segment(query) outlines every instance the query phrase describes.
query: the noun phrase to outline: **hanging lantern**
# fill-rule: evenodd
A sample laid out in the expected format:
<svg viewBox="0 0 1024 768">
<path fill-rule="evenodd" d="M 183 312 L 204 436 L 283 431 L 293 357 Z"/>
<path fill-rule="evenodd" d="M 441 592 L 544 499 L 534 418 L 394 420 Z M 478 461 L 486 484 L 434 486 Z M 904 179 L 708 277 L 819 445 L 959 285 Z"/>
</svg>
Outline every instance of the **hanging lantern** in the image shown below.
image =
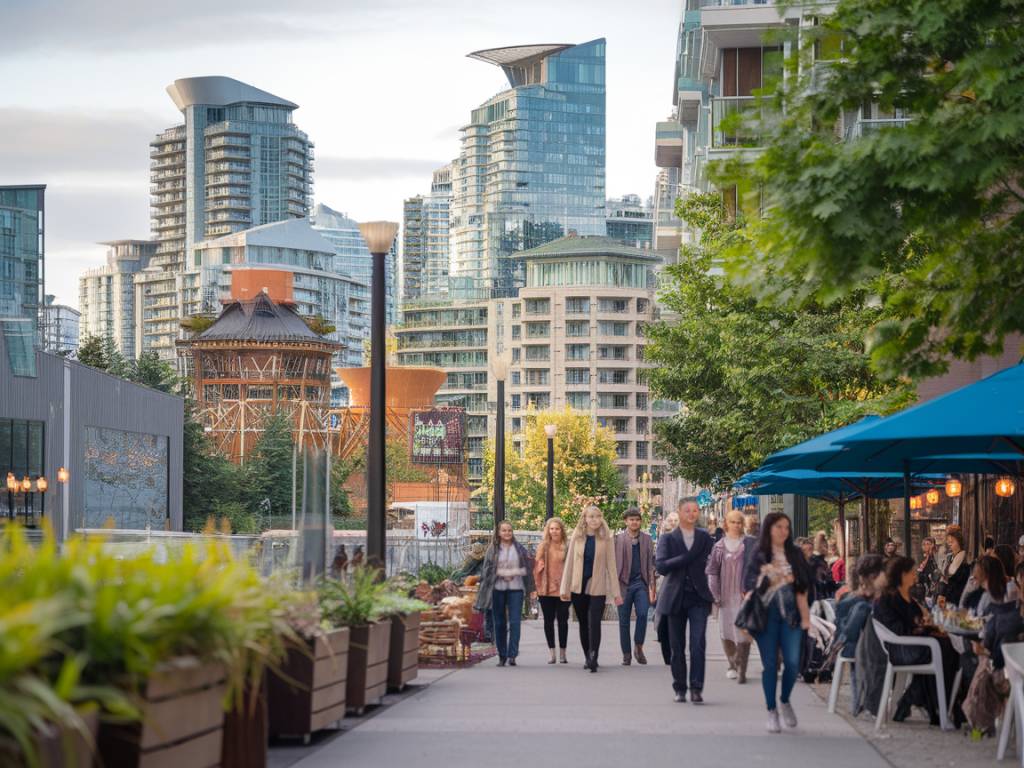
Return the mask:
<svg viewBox="0 0 1024 768">
<path fill-rule="evenodd" d="M 926 494 L 926 499 L 929 505 L 934 505 L 938 503 L 940 499 L 940 494 L 938 490 L 933 488 L 928 490 Z"/>
<path fill-rule="evenodd" d="M 920 496 L 914 496 L 910 498 L 910 510 L 918 510 L 922 508 L 922 501 Z"/>
<path fill-rule="evenodd" d="M 58 482 L 65 484 L 69 481 L 69 471 L 63 466 L 58 469 L 57 476 Z"/>
<path fill-rule="evenodd" d="M 1001 477 L 995 484 L 995 494 L 1001 497 L 1009 497 L 1013 495 L 1015 491 L 1015 484 L 1009 477 Z"/>
<path fill-rule="evenodd" d="M 23 479 L 21 483 L 21 488 L 23 492 L 27 493 L 31 491 L 32 485 L 30 478 L 26 475 Z"/>
<path fill-rule="evenodd" d="M 958 479 L 950 478 L 946 481 L 945 488 L 946 495 L 952 498 L 959 497 L 962 491 L 962 484 Z"/>
</svg>

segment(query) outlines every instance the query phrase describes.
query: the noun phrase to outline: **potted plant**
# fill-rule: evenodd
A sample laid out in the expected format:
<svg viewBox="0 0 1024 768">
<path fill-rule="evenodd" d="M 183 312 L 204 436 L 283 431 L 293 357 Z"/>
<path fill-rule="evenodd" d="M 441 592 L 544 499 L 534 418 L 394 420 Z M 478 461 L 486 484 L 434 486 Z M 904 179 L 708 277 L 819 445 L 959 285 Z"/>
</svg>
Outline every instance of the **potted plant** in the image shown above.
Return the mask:
<svg viewBox="0 0 1024 768">
<path fill-rule="evenodd" d="M 392 587 L 381 579 L 379 569 L 367 566 L 358 566 L 347 581 L 324 580 L 320 587 L 320 604 L 325 619 L 332 627 L 349 627 L 350 633 L 346 702 L 347 709 L 360 715 L 368 705 L 379 704 L 386 692 L 387 684 L 391 620 L 383 617 L 386 608 L 385 599 Z"/>
<path fill-rule="evenodd" d="M 403 690 L 407 684 L 418 676 L 420 641 L 421 612 L 430 608 L 429 604 L 407 595 L 409 587 L 400 581 L 396 581 L 389 592 L 382 595 L 380 613 L 391 620 L 387 686 L 388 690 L 399 691 Z"/>
<path fill-rule="evenodd" d="M 271 669 L 267 677 L 269 732 L 276 736 L 298 736 L 307 744 L 312 733 L 325 728 L 343 718 L 346 710 L 347 681 L 350 634 L 348 627 L 325 627 L 316 594 L 306 594 L 288 607 L 286 618 L 297 636 L 288 645 L 286 656 L 278 669 Z"/>
</svg>

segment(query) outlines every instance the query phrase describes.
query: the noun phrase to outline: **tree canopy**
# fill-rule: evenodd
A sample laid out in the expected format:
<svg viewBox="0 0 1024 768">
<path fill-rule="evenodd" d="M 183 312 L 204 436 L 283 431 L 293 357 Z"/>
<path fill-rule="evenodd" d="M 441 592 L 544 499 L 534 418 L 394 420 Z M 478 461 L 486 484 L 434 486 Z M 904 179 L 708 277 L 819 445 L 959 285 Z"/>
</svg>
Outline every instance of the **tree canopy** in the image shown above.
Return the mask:
<svg viewBox="0 0 1024 768">
<path fill-rule="evenodd" d="M 583 507 L 594 502 L 603 509 L 606 519 L 613 528 L 621 521 L 625 485 L 615 465 L 616 456 L 614 434 L 610 429 L 593 424 L 589 414 L 567 408 L 561 411 L 529 411 L 524 419 L 521 455 L 510 438 L 506 445 L 506 518 L 517 527 L 536 530 L 542 526 L 546 515 L 547 462 L 547 438 L 544 426 L 552 423 L 558 428 L 554 440 L 554 460 L 555 514 L 561 516 L 570 527 L 575 524 Z M 485 468 L 482 486 L 493 507 L 493 488 L 495 441 L 489 440 L 485 449 Z"/>
<path fill-rule="evenodd" d="M 876 368 L 887 374 L 930 375 L 944 371 L 947 357 L 971 358 L 1002 349 L 1006 334 L 1024 330 L 1024 5 L 991 0 L 924 2 L 917 0 L 841 0 L 790 63 L 786 83 L 763 99 L 762 153 L 742 154 L 717 173 L 720 184 L 739 182 L 763 192 L 766 214 L 749 228 L 749 242 L 730 250 L 730 269 L 763 295 L 777 295 L 781 284 L 764 278 L 776 271 L 793 279 L 788 289 L 827 301 L 870 287 L 887 310 L 870 329 L 869 346 Z M 808 66 L 825 39 L 842 41 L 840 58 Z M 867 123 L 854 119 L 862 107 L 871 111 Z"/>
<path fill-rule="evenodd" d="M 883 381 L 872 371 L 864 342 L 866 331 L 885 316 L 882 309 L 871 305 L 864 292 L 825 304 L 813 300 L 759 301 L 752 291 L 723 275 L 720 265 L 728 250 L 745 246 L 748 231 L 741 218 L 729 219 L 719 194 L 692 195 L 677 204 L 677 214 L 695 231 L 701 232 L 698 243 L 682 246 L 678 263 L 663 270 L 660 300 L 667 319 L 648 327 L 645 358 L 657 364 L 650 372 L 651 386 L 660 397 L 684 403 L 678 415 L 657 423 L 660 453 L 668 459 L 674 474 L 704 486 L 725 491 L 742 474 L 758 466 L 767 454 L 872 413 L 887 413 L 907 403 L 912 394 L 907 380 Z"/>
</svg>

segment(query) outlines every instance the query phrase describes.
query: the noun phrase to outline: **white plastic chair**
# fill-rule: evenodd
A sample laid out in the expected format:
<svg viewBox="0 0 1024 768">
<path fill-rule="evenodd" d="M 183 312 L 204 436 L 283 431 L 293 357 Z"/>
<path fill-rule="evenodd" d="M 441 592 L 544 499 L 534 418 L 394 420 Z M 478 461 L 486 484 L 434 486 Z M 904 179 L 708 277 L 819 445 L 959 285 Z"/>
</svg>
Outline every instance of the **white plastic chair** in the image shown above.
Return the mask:
<svg viewBox="0 0 1024 768">
<path fill-rule="evenodd" d="M 1010 684 L 1010 694 L 1005 706 L 1001 724 L 997 754 L 997 759 L 1002 760 L 1005 756 L 1009 741 L 1010 732 L 1014 722 L 1018 724 L 1017 744 L 1021 754 L 1021 763 L 1024 767 L 1024 642 L 1002 644 L 1002 651 L 1005 663 L 1005 671 Z"/>
<path fill-rule="evenodd" d="M 901 695 L 909 683 L 912 675 L 917 674 L 934 676 L 936 680 L 940 723 L 943 730 L 952 730 L 948 715 L 945 684 L 940 645 L 937 639 L 931 637 L 909 636 L 900 636 L 893 633 L 877 620 L 872 619 L 875 632 L 886 655 L 887 665 L 875 726 L 876 731 L 880 730 L 884 721 L 889 718 L 890 698 L 894 699 Z M 908 665 L 893 665 L 887 644 L 902 646 L 924 647 L 930 649 L 930 661 L 922 664 Z"/>
<path fill-rule="evenodd" d="M 852 657 L 848 658 L 840 655 L 836 657 L 833 672 L 833 677 L 829 695 L 827 712 L 835 714 L 835 712 L 840 688 L 842 684 L 844 669 L 848 666 L 853 669 L 855 661 Z"/>
</svg>

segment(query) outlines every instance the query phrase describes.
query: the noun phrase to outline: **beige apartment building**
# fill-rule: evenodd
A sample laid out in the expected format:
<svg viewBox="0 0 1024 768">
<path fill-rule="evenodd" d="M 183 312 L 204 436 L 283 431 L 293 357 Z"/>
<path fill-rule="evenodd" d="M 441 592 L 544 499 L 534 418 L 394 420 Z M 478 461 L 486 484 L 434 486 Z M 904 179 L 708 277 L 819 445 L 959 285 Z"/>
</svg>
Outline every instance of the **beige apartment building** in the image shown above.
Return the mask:
<svg viewBox="0 0 1024 768">
<path fill-rule="evenodd" d="M 675 414 L 677 405 L 652 398 L 645 373 L 652 366 L 644 360 L 644 325 L 657 319 L 655 270 L 662 259 L 653 252 L 630 247 L 604 236 L 568 236 L 514 256 L 524 262 L 525 283 L 514 298 L 464 299 L 435 304 L 408 304 L 402 310 L 402 324 L 396 328 L 399 365 L 437 365 L 449 375 L 436 400 L 466 407 L 470 483 L 480 482 L 484 441 L 493 434 L 497 386 L 488 364 L 492 356 L 507 351 L 513 360 L 506 388 L 506 428 L 515 443 L 530 406 L 538 410 L 570 408 L 589 414 L 594 422 L 615 432 L 619 472 L 632 490 L 648 489 L 655 505 L 672 508 L 679 496 L 679 483 L 668 475 L 667 463 L 657 455 L 654 443 L 654 424 Z"/>
</svg>

